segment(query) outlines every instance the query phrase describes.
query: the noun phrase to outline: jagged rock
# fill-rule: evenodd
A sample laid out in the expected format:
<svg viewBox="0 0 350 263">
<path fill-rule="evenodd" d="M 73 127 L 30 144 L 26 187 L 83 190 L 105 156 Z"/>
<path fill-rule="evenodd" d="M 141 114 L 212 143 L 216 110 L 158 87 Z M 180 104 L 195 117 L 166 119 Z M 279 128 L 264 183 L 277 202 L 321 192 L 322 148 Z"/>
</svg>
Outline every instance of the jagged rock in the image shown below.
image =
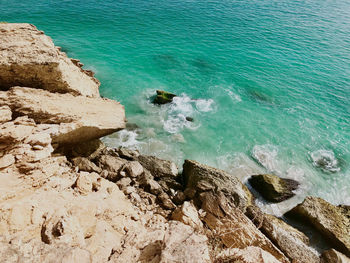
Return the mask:
<svg viewBox="0 0 350 263">
<path fill-rule="evenodd" d="M 333 246 L 338 250 L 344 253 L 345 255 L 350 256 L 350 206 L 335 206 L 320 198 L 308 196 L 302 203 L 298 205 L 285 214 L 288 216 L 307 221 L 310 223 L 328 239 L 332 242 Z"/>
<path fill-rule="evenodd" d="M 52 92 L 71 93 L 75 95 L 81 95 L 95 97 L 99 97 L 99 82 L 94 78 L 90 76 L 82 69 L 73 64 L 69 58 L 55 47 L 50 37 L 44 35 L 42 31 L 38 31 L 35 26 L 28 24 L 20 24 L 11 23 L 7 24 L 0 24 L 1 37 L 0 52 L 0 90 L 5 90 L 15 86 L 25 86 L 35 88 L 45 89 Z"/>
<path fill-rule="evenodd" d="M 77 157 L 72 160 L 72 161 L 75 166 L 79 168 L 80 171 L 91 172 L 101 173 L 102 171 L 103 170 L 88 159 L 83 157 Z"/>
<path fill-rule="evenodd" d="M 201 202 L 201 209 L 206 212 L 206 213 L 203 219 L 209 228 L 214 231 L 215 235 L 220 238 L 223 243 L 226 247 L 233 247 L 243 249 L 249 246 L 256 246 L 270 253 L 275 257 L 282 262 L 289 262 L 288 258 L 264 235 L 260 232 L 250 220 L 243 213 L 239 208 L 235 206 L 232 200 L 233 197 L 228 197 L 222 192 L 215 193 L 211 190 L 206 192 L 202 192 L 199 197 Z"/>
<path fill-rule="evenodd" d="M 166 191 L 168 194 L 171 190 L 172 189 L 176 191 L 179 190 L 183 190 L 183 186 L 173 178 L 167 177 L 162 177 L 164 178 L 160 178 L 158 182 L 162 187 L 164 191 Z"/>
<path fill-rule="evenodd" d="M 192 203 L 188 202 L 184 202 L 183 205 L 175 209 L 171 217 L 174 220 L 176 220 L 190 226 L 195 229 L 200 229 L 204 226 L 199 218 L 198 212 L 196 208 Z"/>
<path fill-rule="evenodd" d="M 43 90 L 30 88 L 14 87 L 7 91 L 0 92 L 0 105 L 8 105 L 14 114 L 22 115 L 26 115 L 34 119 L 36 123 L 52 124 L 56 124 L 56 127 L 52 126 L 52 138 L 54 143 L 63 144 L 73 144 L 98 138 L 112 133 L 125 127 L 125 118 L 124 107 L 115 101 L 99 98 L 89 98 L 81 96 L 74 96 L 70 94 L 56 94 Z"/>
<path fill-rule="evenodd" d="M 80 194 L 85 195 L 89 194 L 93 189 L 93 183 L 96 182 L 98 177 L 99 177 L 96 173 L 80 172 L 74 186 L 78 191 Z"/>
<path fill-rule="evenodd" d="M 58 148 L 58 152 L 62 152 L 65 155 L 72 157 L 84 157 L 90 159 L 88 160 L 93 160 L 99 156 L 106 148 L 106 147 L 103 142 L 98 139 L 93 139 L 95 140 L 86 141 L 82 143 L 74 144 L 64 145 Z"/>
<path fill-rule="evenodd" d="M 250 246 L 248 248 L 242 249 L 233 248 L 227 249 L 223 251 L 218 255 L 214 261 L 214 263 L 219 263 L 224 262 L 231 263 L 280 263 L 280 261 L 279 261 L 269 253 L 265 251 L 258 247 Z"/>
<path fill-rule="evenodd" d="M 135 159 L 140 155 L 138 151 L 136 151 L 121 147 L 121 148 L 116 149 L 116 151 L 120 157 L 128 160 L 133 160 Z"/>
<path fill-rule="evenodd" d="M 12 120 L 12 114 L 11 109 L 7 106 L 0 106 L 0 123 L 2 123 Z"/>
<path fill-rule="evenodd" d="M 172 202 L 170 198 L 167 194 L 163 192 L 163 193 L 160 194 L 159 193 L 158 198 L 163 208 L 170 210 L 175 209 L 176 207 L 176 205 Z"/>
<path fill-rule="evenodd" d="M 126 160 L 118 157 L 112 156 L 108 154 L 104 154 L 99 156 L 97 162 L 99 167 L 103 169 L 108 171 L 107 177 L 106 178 L 114 182 L 120 178 L 121 177 L 120 172 L 121 171 L 123 167 L 127 162 Z"/>
<path fill-rule="evenodd" d="M 290 198 L 295 195 L 293 191 L 297 189 L 299 184 L 296 180 L 280 178 L 278 176 L 269 174 L 262 174 L 260 175 L 253 175 L 250 179 L 249 177 L 249 182 L 254 189 L 256 190 L 268 201 L 277 203 L 285 200 Z"/>
<path fill-rule="evenodd" d="M 173 98 L 177 95 L 164 91 L 160 90 L 158 90 L 156 91 L 157 95 L 154 99 L 153 102 L 155 104 L 164 104 L 172 102 Z"/>
<path fill-rule="evenodd" d="M 316 263 L 320 262 L 318 253 L 315 250 L 308 246 L 309 244 L 309 240 L 306 235 L 286 223 L 280 219 L 272 215 L 264 214 L 258 207 L 250 206 L 247 210 L 246 214 L 263 233 L 293 262 L 308 263 Z"/>
<path fill-rule="evenodd" d="M 185 182 L 186 188 L 186 193 L 192 193 L 190 194 L 194 196 L 188 196 L 189 198 L 193 198 L 196 193 L 199 194 L 202 192 L 209 191 L 222 192 L 226 195 L 232 198 L 232 204 L 237 207 L 244 211 L 246 207 L 252 203 L 252 195 L 246 186 L 242 184 L 238 178 L 221 170 L 201 164 L 195 161 L 189 160 L 185 160 L 183 167 L 183 177 Z"/>
<path fill-rule="evenodd" d="M 137 159 L 141 164 L 144 168 L 151 172 L 151 173 L 155 178 L 170 177 L 176 177 L 178 174 L 178 170 L 174 162 L 160 159 L 154 156 L 149 156 L 141 155 L 137 157 Z"/>
<path fill-rule="evenodd" d="M 144 170 L 141 164 L 137 161 L 132 161 L 128 162 L 124 165 L 123 169 L 129 177 L 133 177 L 135 178 L 140 176 L 144 171 Z"/>
<path fill-rule="evenodd" d="M 125 177 L 123 178 L 122 178 L 118 181 L 116 183 L 121 190 L 122 190 L 129 186 L 132 181 L 129 177 Z"/>
<path fill-rule="evenodd" d="M 321 256 L 321 263 L 350 263 L 350 259 L 341 253 L 337 251 L 334 249 L 329 249 L 331 250 L 324 251 Z"/>
<path fill-rule="evenodd" d="M 186 194 L 185 196 L 184 192 L 180 191 L 177 191 L 172 199 L 172 200 L 176 205 L 180 205 L 183 204 L 186 199 Z"/>
<path fill-rule="evenodd" d="M 15 159 L 13 155 L 11 154 L 7 154 L 1 157 L 0 158 L 0 169 L 5 168 L 15 163 Z"/>
</svg>

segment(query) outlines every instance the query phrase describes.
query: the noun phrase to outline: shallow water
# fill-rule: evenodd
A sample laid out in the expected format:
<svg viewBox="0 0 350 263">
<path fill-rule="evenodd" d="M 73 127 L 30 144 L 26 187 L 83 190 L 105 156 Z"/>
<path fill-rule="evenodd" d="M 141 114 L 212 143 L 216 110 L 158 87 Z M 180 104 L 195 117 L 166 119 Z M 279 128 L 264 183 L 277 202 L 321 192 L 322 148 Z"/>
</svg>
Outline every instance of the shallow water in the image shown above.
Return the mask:
<svg viewBox="0 0 350 263">
<path fill-rule="evenodd" d="M 309 194 L 320 196 L 335 204 L 350 204 L 350 8 L 350 2 L 345 0 L 323 1 L 312 0 L 300 1 L 285 0 L 219 1 L 164 0 L 160 1 L 98 1 L 94 0 L 74 1 L 56 1 L 30 0 L 19 2 L 0 0 L 0 21 L 32 23 L 52 37 L 55 43 L 63 48 L 69 56 L 81 59 L 86 68 L 94 70 L 101 83 L 101 95 L 121 101 L 125 105 L 129 122 L 138 125 L 105 139 L 112 146 L 122 145 L 139 149 L 143 152 L 174 160 L 180 165 L 185 158 L 191 158 L 230 171 L 244 180 L 252 173 L 273 172 L 281 176 L 299 180 L 302 184 L 297 197 L 280 205 L 265 205 L 266 209 L 277 214 Z M 179 95 L 172 104 L 161 106 L 151 105 L 150 100 L 156 89 L 163 89 Z M 194 122 L 187 121 L 185 117 L 192 117 Z"/>
</svg>

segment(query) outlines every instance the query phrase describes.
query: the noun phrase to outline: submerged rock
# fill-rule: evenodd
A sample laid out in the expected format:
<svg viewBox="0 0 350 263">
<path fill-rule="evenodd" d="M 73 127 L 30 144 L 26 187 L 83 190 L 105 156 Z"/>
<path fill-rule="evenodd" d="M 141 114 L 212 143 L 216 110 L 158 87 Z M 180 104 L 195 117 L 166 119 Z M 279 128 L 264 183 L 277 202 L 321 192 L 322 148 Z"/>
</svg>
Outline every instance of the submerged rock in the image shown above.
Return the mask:
<svg viewBox="0 0 350 263">
<path fill-rule="evenodd" d="M 154 99 L 153 102 L 155 104 L 164 104 L 172 102 L 173 98 L 176 96 L 175 94 L 160 90 L 158 90 L 156 91 L 157 95 Z"/>
<path fill-rule="evenodd" d="M 331 241 L 334 247 L 348 256 L 350 256 L 350 206 L 335 206 L 331 204 L 320 198 L 310 196 L 305 198 L 303 202 L 295 207 L 290 211 L 286 213 L 286 215 L 308 221 L 310 223 L 326 237 L 330 241 Z"/>
<path fill-rule="evenodd" d="M 262 174 L 260 175 L 253 175 L 250 179 L 249 177 L 249 182 L 253 188 L 259 192 L 266 200 L 275 203 L 283 201 L 290 198 L 295 195 L 292 191 L 296 190 L 299 184 L 296 180 L 280 178 L 274 175 L 268 174 Z"/>
</svg>

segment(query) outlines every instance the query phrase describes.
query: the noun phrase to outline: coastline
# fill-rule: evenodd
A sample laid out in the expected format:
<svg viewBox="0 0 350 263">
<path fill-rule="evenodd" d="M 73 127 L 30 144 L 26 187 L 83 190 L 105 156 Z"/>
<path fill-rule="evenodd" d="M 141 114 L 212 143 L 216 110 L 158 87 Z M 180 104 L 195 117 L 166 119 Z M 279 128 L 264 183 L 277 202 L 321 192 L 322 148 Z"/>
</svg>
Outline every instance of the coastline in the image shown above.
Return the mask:
<svg viewBox="0 0 350 263">
<path fill-rule="evenodd" d="M 2 246 L 4 261 L 23 259 L 30 261 L 44 262 L 54 258 L 63 262 L 124 262 L 132 259 L 136 262 L 221 262 L 227 260 L 249 262 L 320 262 L 319 254 L 308 245 L 308 238 L 301 232 L 276 217 L 263 213 L 254 204 L 254 198 L 246 186 L 232 174 L 186 159 L 181 175 L 174 163 L 126 149 L 112 149 L 105 146 L 97 139 L 125 127 L 124 108 L 119 103 L 98 97 L 99 82 L 93 78 L 93 73 L 82 69 L 79 61 L 67 58 L 44 33 L 27 24 L 0 24 L 1 33 L 8 36 L 1 59 L 2 67 L 0 99 L 1 113 L 1 176 L 8 179 L 2 182 L 1 209 L 3 216 L 0 224 L 2 232 Z M 336 207 L 320 199 L 311 199 L 317 206 L 298 206 L 294 211 L 295 215 L 304 215 L 327 236 L 327 231 L 332 233 L 332 246 L 349 255 L 349 233 L 338 232 L 346 229 L 345 215 L 349 213 L 349 206 Z M 21 40 L 28 40 L 28 34 L 36 40 L 33 46 L 22 46 Z M 339 218 L 329 218 L 329 211 L 339 213 Z M 323 261 L 330 254 L 339 253 L 333 251 L 322 254 Z M 326 220 L 333 220 L 335 225 L 328 226 Z M 84 82 L 75 82 L 77 78 Z"/>
</svg>

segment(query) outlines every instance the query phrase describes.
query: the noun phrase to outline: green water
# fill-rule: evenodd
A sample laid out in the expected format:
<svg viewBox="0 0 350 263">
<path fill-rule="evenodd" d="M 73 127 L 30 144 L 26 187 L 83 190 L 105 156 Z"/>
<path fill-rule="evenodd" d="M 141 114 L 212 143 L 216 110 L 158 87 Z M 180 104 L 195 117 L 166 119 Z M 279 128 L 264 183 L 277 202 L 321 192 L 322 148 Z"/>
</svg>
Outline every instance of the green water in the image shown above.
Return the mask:
<svg viewBox="0 0 350 263">
<path fill-rule="evenodd" d="M 105 142 L 112 146 L 122 145 L 136 148 L 143 152 L 174 160 L 180 165 L 185 158 L 192 158 L 232 172 L 244 180 L 251 174 L 261 172 L 271 172 L 301 181 L 302 185 L 294 202 L 301 200 L 306 194 L 318 195 L 336 204 L 343 203 L 350 204 L 350 2 L 345 0 L 323 1 L 268 0 L 176 1 L 124 1 L 51 1 L 35 0 L 20 1 L 0 0 L 0 21 L 32 23 L 52 37 L 56 45 L 62 46 L 69 56 L 81 59 L 86 68 L 93 69 L 102 84 L 100 89 L 103 96 L 118 100 L 125 105 L 128 121 L 138 125 L 138 129 L 125 131 L 106 138 Z M 179 95 L 172 104 L 159 107 L 151 104 L 150 99 L 157 89 L 163 89 Z M 194 117 L 194 122 L 187 122 L 184 117 Z M 279 208 L 268 206 L 273 210 Z"/>
</svg>

